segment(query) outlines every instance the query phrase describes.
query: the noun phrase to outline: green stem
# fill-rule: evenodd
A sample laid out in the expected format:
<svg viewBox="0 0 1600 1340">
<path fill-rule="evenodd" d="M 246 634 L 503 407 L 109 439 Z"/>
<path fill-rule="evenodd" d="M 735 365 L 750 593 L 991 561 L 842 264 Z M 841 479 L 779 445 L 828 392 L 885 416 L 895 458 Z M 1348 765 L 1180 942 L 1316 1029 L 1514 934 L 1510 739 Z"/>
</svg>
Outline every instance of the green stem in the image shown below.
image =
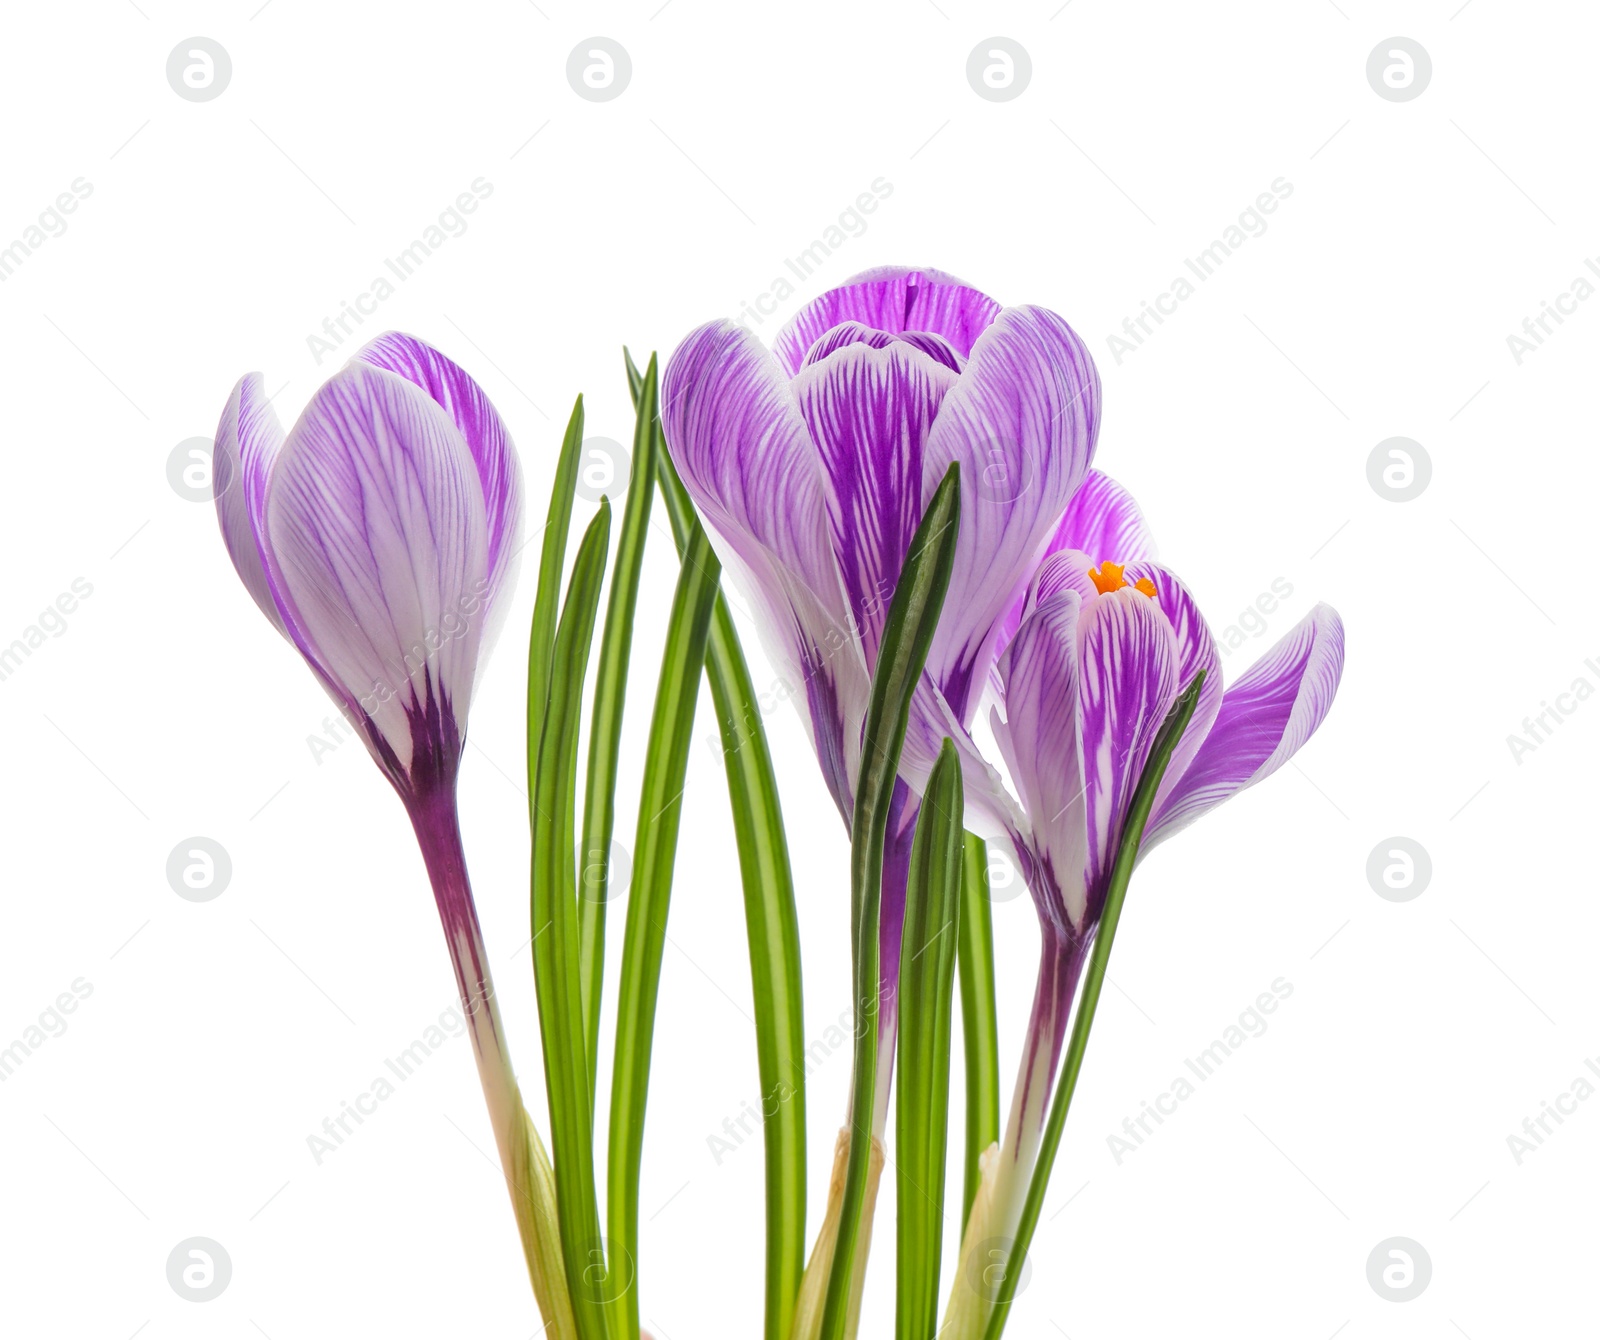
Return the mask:
<svg viewBox="0 0 1600 1340">
<path fill-rule="evenodd" d="M 989 895 L 987 846 L 983 840 L 968 832 L 965 837 L 959 952 L 959 972 L 966 1080 L 966 1111 L 962 1225 L 967 1223 L 981 1179 L 979 1157 L 1000 1136 L 1000 1078 L 992 919 Z"/>
</svg>

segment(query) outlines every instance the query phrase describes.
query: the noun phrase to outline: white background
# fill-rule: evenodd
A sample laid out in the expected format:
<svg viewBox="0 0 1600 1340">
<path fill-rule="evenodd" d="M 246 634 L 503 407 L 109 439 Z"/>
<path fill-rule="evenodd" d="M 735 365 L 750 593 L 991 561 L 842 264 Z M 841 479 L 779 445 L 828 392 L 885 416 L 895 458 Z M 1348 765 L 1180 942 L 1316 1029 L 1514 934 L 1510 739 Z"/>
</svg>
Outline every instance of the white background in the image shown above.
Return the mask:
<svg viewBox="0 0 1600 1340">
<path fill-rule="evenodd" d="M 478 376 L 510 422 L 540 511 L 563 421 L 582 390 L 593 435 L 631 434 L 619 346 L 667 351 L 691 326 L 755 299 L 879 177 L 892 195 L 760 329 L 869 265 L 934 264 L 999 297 L 1059 310 L 1095 350 L 1106 386 L 1098 463 L 1128 484 L 1220 633 L 1280 578 L 1294 593 L 1225 664 L 1230 678 L 1320 598 L 1346 619 L 1349 663 L 1332 717 L 1294 766 L 1212 816 L 1141 867 L 1013 1331 L 1019 1336 L 1498 1337 L 1592 1334 L 1600 1101 L 1587 1100 L 1518 1164 L 1506 1140 L 1600 1056 L 1591 755 L 1600 709 L 1592 698 L 1518 763 L 1506 738 L 1580 677 L 1600 687 L 1594 582 L 1592 381 L 1600 303 L 1584 304 L 1518 365 L 1506 340 L 1600 253 L 1592 141 L 1597 17 L 1588 6 L 1294 0 L 1249 4 L 721 3 L 401 5 L 98 0 L 6 9 L 0 96 L 6 143 L 0 243 L 19 237 L 80 176 L 93 194 L 0 285 L 5 475 L 0 644 L 9 644 L 80 577 L 93 593 L 2 683 L 7 861 L 0 957 L 0 1046 L 19 1036 L 80 977 L 93 994 L 0 1085 L 0 1331 L 23 1337 L 529 1336 L 538 1326 L 466 1043 L 450 1042 L 319 1167 L 306 1141 L 452 1002 L 452 981 L 423 871 L 400 807 L 358 744 L 312 756 L 331 705 L 238 586 L 206 506 L 168 485 L 168 455 L 213 427 L 236 377 L 260 368 L 286 423 L 357 341 L 317 364 L 306 340 L 480 176 L 493 194 L 358 333 L 397 326 L 439 344 Z M 659 1018 L 643 1190 L 642 1314 L 663 1340 L 759 1334 L 761 1152 L 755 1139 L 717 1163 L 707 1140 L 758 1095 L 741 903 L 719 759 L 695 748 Z M 534 589 L 530 570 L 474 711 L 462 799 L 475 884 L 522 1079 L 538 1111 L 539 1056 L 528 955 L 519 652 Z M 808 1040 L 848 1006 L 846 843 L 792 711 L 770 716 L 801 899 Z M 1256 1036 L 1120 1166 L 1106 1141 L 1279 977 L 1294 991 Z M 1293 195 L 1141 348 L 1117 361 L 1107 340 L 1280 177 Z M 631 846 L 638 754 L 676 562 L 658 514 L 641 602 L 619 837 Z M 1024 897 L 997 905 L 1007 1091 L 1033 980 L 1034 915 Z M 819 1216 L 849 1065 L 839 1052 L 810 1084 L 812 1229 Z M 998 32 L 1030 52 L 1033 82 L 1014 102 L 983 101 L 965 81 L 968 52 Z M 210 1304 L 179 1299 L 164 1275 L 172 1246 L 197 1234 L 225 1244 L 233 1282 Z M 231 53 L 233 82 L 214 102 L 185 102 L 166 83 L 167 53 L 198 33 Z M 610 103 L 583 101 L 565 81 L 567 53 L 596 33 L 627 48 L 633 82 Z M 1367 53 L 1396 33 L 1428 49 L 1433 82 L 1414 102 L 1386 102 L 1366 82 Z M 165 878 L 169 852 L 196 834 L 223 844 L 234 873 L 214 902 L 181 901 Z M 1434 1277 L 1415 1302 L 1382 1299 L 1365 1278 L 1371 1249 L 1397 1234 L 1424 1245 Z M 1432 882 L 1409 903 L 1380 900 L 1365 876 L 1369 852 L 1399 834 L 1431 854 Z M 1390 502 L 1367 482 L 1372 447 L 1397 434 L 1424 444 L 1433 480 L 1414 502 Z M 863 1335 L 891 1333 L 892 1183 L 886 1179 Z M 758 684 L 772 677 L 745 625 Z"/>
</svg>

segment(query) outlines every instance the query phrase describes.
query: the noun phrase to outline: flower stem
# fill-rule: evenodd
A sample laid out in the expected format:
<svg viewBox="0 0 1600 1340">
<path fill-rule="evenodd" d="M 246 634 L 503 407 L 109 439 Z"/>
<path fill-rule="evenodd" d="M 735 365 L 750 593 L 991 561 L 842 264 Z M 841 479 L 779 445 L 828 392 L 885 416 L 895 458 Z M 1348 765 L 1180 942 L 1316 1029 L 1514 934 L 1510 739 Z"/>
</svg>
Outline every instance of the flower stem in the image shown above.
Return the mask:
<svg viewBox="0 0 1600 1340">
<path fill-rule="evenodd" d="M 1075 988 L 1085 959 L 1085 943 L 1045 926 L 1034 1001 L 1004 1138 L 984 1165 L 982 1196 L 974 1186 L 974 1201 L 966 1223 L 941 1335 L 963 1337 L 978 1333 L 996 1296 L 1036 1163 Z"/>
<path fill-rule="evenodd" d="M 453 786 L 444 786 L 408 801 L 408 809 L 434 892 L 481 1081 L 536 1300 L 552 1340 L 575 1340 L 577 1333 L 567 1289 L 556 1221 L 553 1177 L 546 1152 L 526 1112 L 510 1062 L 481 931 L 467 873 Z"/>
</svg>

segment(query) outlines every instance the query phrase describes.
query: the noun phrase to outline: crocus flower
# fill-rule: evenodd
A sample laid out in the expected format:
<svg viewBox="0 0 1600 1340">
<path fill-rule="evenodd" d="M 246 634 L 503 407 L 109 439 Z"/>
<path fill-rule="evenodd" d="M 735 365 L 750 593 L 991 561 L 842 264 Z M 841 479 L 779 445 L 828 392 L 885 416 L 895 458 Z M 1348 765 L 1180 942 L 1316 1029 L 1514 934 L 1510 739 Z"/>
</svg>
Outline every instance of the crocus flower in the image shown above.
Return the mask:
<svg viewBox="0 0 1600 1340">
<path fill-rule="evenodd" d="M 683 340 L 666 367 L 661 413 L 667 446 L 726 566 L 750 602 L 770 656 L 799 706 L 830 793 L 849 826 L 871 677 L 891 596 L 922 512 L 952 462 L 961 463 L 961 518 L 953 576 L 928 662 L 925 710 L 969 720 L 984 687 L 1002 626 L 1089 467 L 1099 420 L 1099 377 L 1084 344 L 1060 317 L 1039 307 L 1008 307 L 938 271 L 888 267 L 859 275 L 805 307 L 779 334 L 770 354 L 748 330 L 726 320 L 705 324 Z M 906 866 L 915 801 L 903 792 L 891 825 L 882 907 L 882 1028 L 892 1032 Z"/>
<path fill-rule="evenodd" d="M 363 740 L 407 808 L 432 882 L 508 1183 L 539 1288 L 529 1187 L 539 1178 L 539 1158 L 511 1069 L 465 864 L 456 810 L 456 782 L 476 672 L 504 609 L 513 574 L 521 507 L 520 471 L 509 435 L 483 390 L 456 364 L 417 339 L 391 332 L 371 342 L 318 390 L 286 437 L 255 373 L 242 378 L 225 406 L 215 441 L 213 468 L 219 522 L 233 566 L 269 622 L 293 645 Z"/>
<path fill-rule="evenodd" d="M 1335 610 L 1319 604 L 1226 691 L 1215 641 L 1191 594 L 1172 572 L 1154 561 L 1154 548 L 1137 506 L 1122 488 L 1096 470 L 1073 499 L 1021 601 L 1009 612 L 992 678 L 996 701 L 989 717 L 1015 796 L 965 735 L 957 739 L 964 756 L 968 811 L 984 812 L 1013 849 L 1041 919 L 1043 949 L 1031 1027 L 1003 1146 L 985 1168 L 985 1187 L 967 1228 L 968 1247 L 1013 1234 L 1034 1164 L 1073 995 L 1102 911 L 1129 806 L 1158 732 L 1181 690 L 1203 669 L 1206 676 L 1192 717 L 1171 758 L 1148 821 L 1139 855 L 1286 763 L 1320 725 L 1333 702 L 1343 665 L 1343 627 Z M 924 761 L 944 737 L 924 723 L 911 753 Z M 952 1336 L 967 1334 L 972 1324 L 953 1311 L 945 1327 Z M 981 1309 L 982 1303 L 958 1290 L 952 1308 Z"/>
<path fill-rule="evenodd" d="M 749 596 L 770 653 L 792 688 L 803 690 L 802 710 L 831 794 L 848 821 L 856 778 L 868 687 L 890 598 L 922 510 L 953 461 L 962 465 L 962 518 L 952 584 L 927 668 L 956 715 L 965 719 L 991 658 L 995 636 L 1091 462 L 1098 422 L 1100 382 L 1086 347 L 1060 317 L 1038 307 L 1007 307 L 938 271 L 891 268 L 861 274 L 807 306 L 780 333 L 770 354 L 748 330 L 725 320 L 704 325 L 685 338 L 666 366 L 661 415 L 672 459 L 708 525 L 719 553 Z"/>
<path fill-rule="evenodd" d="M 770 354 L 748 330 L 725 320 L 704 325 L 684 339 L 665 368 L 660 411 L 667 447 L 725 566 L 752 606 L 766 649 L 802 714 L 827 787 L 849 828 L 871 680 L 887 613 L 908 549 L 925 508 L 952 463 L 960 463 L 961 511 L 953 573 L 914 711 L 967 723 L 984 689 L 1001 629 L 1091 462 L 1099 420 L 1099 379 L 1086 346 L 1059 316 L 1036 306 L 1005 307 L 945 273 L 888 267 L 859 275 L 808 305 L 779 333 Z M 875 1167 L 888 1109 L 906 883 L 916 795 L 901 782 L 889 818 L 880 909 L 877 1082 L 873 1128 Z M 820 1309 L 849 1140 L 839 1140 L 829 1208 L 801 1293 L 800 1315 Z M 864 1277 L 876 1176 L 871 1178 L 854 1270 L 857 1289 Z"/>
</svg>

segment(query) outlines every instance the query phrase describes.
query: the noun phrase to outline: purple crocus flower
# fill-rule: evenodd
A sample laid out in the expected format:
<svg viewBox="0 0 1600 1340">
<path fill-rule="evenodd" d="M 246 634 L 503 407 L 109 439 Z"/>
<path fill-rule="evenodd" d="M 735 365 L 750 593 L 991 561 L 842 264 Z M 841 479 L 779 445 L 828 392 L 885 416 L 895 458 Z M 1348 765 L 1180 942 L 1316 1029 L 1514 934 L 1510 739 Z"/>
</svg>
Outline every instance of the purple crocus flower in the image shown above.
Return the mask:
<svg viewBox="0 0 1600 1340">
<path fill-rule="evenodd" d="M 268 620 L 295 647 L 365 743 L 407 808 L 433 885 L 505 1171 L 526 1241 L 530 1233 L 531 1132 L 510 1066 L 465 863 L 456 810 L 456 781 L 476 673 L 507 603 L 521 513 L 520 471 L 510 437 L 484 392 L 461 368 L 422 341 L 394 332 L 375 339 L 318 390 L 286 436 L 254 372 L 240 380 L 223 412 L 213 451 L 216 505 L 227 550 L 242 581 Z"/>
<path fill-rule="evenodd" d="M 1091 461 L 1099 418 L 1099 378 L 1084 344 L 1060 317 L 1038 307 L 1007 307 L 938 271 L 888 268 L 861 274 L 807 306 L 781 331 L 771 354 L 744 328 L 726 320 L 703 325 L 683 340 L 665 369 L 661 416 L 671 457 L 708 525 L 720 555 L 748 594 L 772 656 L 793 689 L 803 690 L 803 712 L 831 794 L 848 821 L 857 772 L 867 693 L 887 608 L 922 510 L 952 461 L 962 464 L 962 521 L 952 582 L 928 666 L 930 677 L 959 719 L 969 717 L 999 630 Z"/>
<path fill-rule="evenodd" d="M 1140 855 L 1227 799 L 1273 773 L 1307 741 L 1330 709 L 1343 668 L 1344 628 L 1334 609 L 1320 604 L 1225 691 L 1214 636 L 1185 585 L 1154 559 L 1154 547 L 1135 502 L 1118 484 L 1094 470 L 1072 501 L 1021 601 L 1009 612 L 993 674 L 990 723 L 1015 796 L 966 735 L 960 737 L 969 814 L 984 815 L 1011 847 L 1040 914 L 1043 948 L 1032 1022 L 1003 1148 L 987 1170 L 985 1195 L 968 1226 L 969 1242 L 1011 1236 L 1032 1171 L 1073 996 L 1101 914 L 1128 809 L 1157 733 L 1182 689 L 1203 669 L 1207 675 L 1189 725 L 1171 757 L 1146 828 Z M 909 751 L 913 768 L 930 766 L 941 739 L 960 728 L 947 720 L 942 732 L 924 719 Z"/>
<path fill-rule="evenodd" d="M 752 605 L 769 654 L 801 710 L 829 790 L 848 827 L 858 773 L 869 687 L 888 606 L 923 509 L 952 462 L 961 463 L 961 521 L 953 574 L 917 710 L 967 722 L 982 692 L 1005 621 L 1090 465 L 1099 422 L 1099 379 L 1085 345 L 1060 317 L 1037 306 L 1003 307 L 974 288 L 938 271 L 888 267 L 859 275 L 808 305 L 781 331 L 770 354 L 748 330 L 726 320 L 703 325 L 682 342 L 665 368 L 661 414 L 668 448 L 726 566 Z M 892 1037 L 905 878 L 916 798 L 902 790 L 892 821 L 882 903 L 882 1031 Z M 880 1084 L 885 1090 L 891 1066 L 880 1063 Z"/>
</svg>

